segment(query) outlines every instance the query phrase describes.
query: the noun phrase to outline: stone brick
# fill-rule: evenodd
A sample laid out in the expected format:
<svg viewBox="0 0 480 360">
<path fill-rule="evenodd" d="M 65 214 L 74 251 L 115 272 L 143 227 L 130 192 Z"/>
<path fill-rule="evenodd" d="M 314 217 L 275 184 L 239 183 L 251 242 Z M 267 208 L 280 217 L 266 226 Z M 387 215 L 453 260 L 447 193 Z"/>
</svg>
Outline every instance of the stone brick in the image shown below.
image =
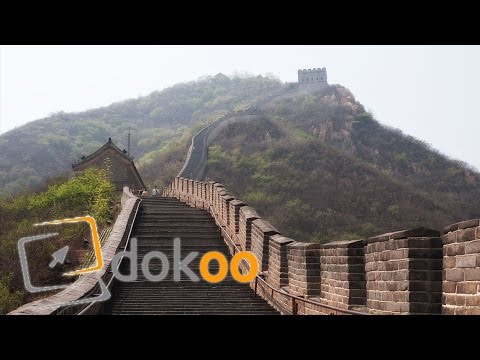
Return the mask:
<svg viewBox="0 0 480 360">
<path fill-rule="evenodd" d="M 407 274 L 408 274 L 407 270 L 398 270 L 400 271 L 393 272 L 392 275 L 392 280 L 396 281 L 400 281 L 407 280 Z"/>
<path fill-rule="evenodd" d="M 442 315 L 454 315 L 455 311 L 454 312 L 454 308 L 445 306 L 443 306 L 442 309 Z"/>
<path fill-rule="evenodd" d="M 457 293 L 464 294 L 476 294 L 477 292 L 477 284 L 472 282 L 465 282 L 463 283 L 459 283 L 457 286 Z"/>
<path fill-rule="evenodd" d="M 444 304 L 449 305 L 455 305 L 456 303 L 456 294 L 443 294 L 444 302 Z"/>
<path fill-rule="evenodd" d="M 388 304 L 387 302 L 386 310 L 391 312 L 394 313 L 398 312 L 400 311 L 400 307 L 399 303 L 397 303 L 389 302 Z"/>
<path fill-rule="evenodd" d="M 445 293 L 456 293 L 456 288 L 457 284 L 456 282 L 444 281 L 442 287 L 442 291 Z"/>
<path fill-rule="evenodd" d="M 467 296 L 466 299 L 466 306 L 478 306 L 479 310 L 480 308 L 480 296 L 476 295 L 472 295 L 474 296 Z M 475 294 L 477 293 L 472 293 Z"/>
<path fill-rule="evenodd" d="M 462 229 L 473 228 L 479 226 L 479 219 L 471 219 L 473 220 L 469 220 L 463 221 L 457 224 L 458 225 L 458 229 Z"/>
<path fill-rule="evenodd" d="M 385 264 L 385 267 L 387 271 L 391 271 L 398 270 L 398 262 L 396 262 L 390 261 Z"/>
<path fill-rule="evenodd" d="M 446 234 L 450 232 L 454 232 L 454 231 L 458 230 L 458 224 L 452 224 L 447 226 L 443 229 L 443 233 Z"/>
<path fill-rule="evenodd" d="M 408 239 L 396 239 L 394 240 L 390 240 L 393 246 L 393 249 L 401 249 L 408 248 Z"/>
<path fill-rule="evenodd" d="M 446 272 L 445 279 L 448 281 L 456 281 L 454 282 L 462 281 L 464 280 L 466 273 L 467 270 L 471 270 L 469 269 L 464 270 L 462 269 L 446 269 L 445 272 Z"/>
<path fill-rule="evenodd" d="M 446 256 L 454 256 L 456 255 L 455 252 L 454 244 L 449 244 L 451 245 L 445 245 L 443 248 L 443 255 Z"/>
<path fill-rule="evenodd" d="M 457 294 L 455 297 L 455 305 L 460 306 L 465 306 L 466 302 L 466 297 L 465 295 L 461 295 Z"/>
<path fill-rule="evenodd" d="M 474 268 L 476 265 L 476 255 L 472 254 L 471 255 L 467 255 L 459 256 L 456 257 L 456 267 L 461 268 Z"/>
<path fill-rule="evenodd" d="M 474 228 L 467 228 L 469 229 L 464 229 L 459 231 L 457 237 L 457 241 L 460 242 L 470 241 L 475 239 L 476 234 L 476 229 Z"/>
<path fill-rule="evenodd" d="M 445 245 L 457 242 L 457 232 L 450 232 L 442 236 L 442 240 L 444 245 Z"/>
<path fill-rule="evenodd" d="M 454 314 L 457 315 L 466 315 L 467 313 L 466 308 L 464 307 L 456 307 L 454 310 Z"/>
<path fill-rule="evenodd" d="M 478 307 L 471 308 L 467 308 L 466 311 L 466 315 L 480 315 L 480 306 L 476 306 Z"/>
<path fill-rule="evenodd" d="M 408 257 L 408 253 L 407 250 L 394 250 L 396 251 L 391 251 L 387 259 L 386 257 L 385 260 L 394 259 L 392 260 L 399 259 L 403 259 Z"/>
<path fill-rule="evenodd" d="M 409 289 L 409 284 L 411 284 L 411 282 L 401 281 L 397 282 L 396 281 L 397 286 L 397 290 L 400 291 L 405 291 Z"/>
<path fill-rule="evenodd" d="M 398 303 L 400 307 L 400 313 L 408 313 L 409 311 L 409 303 L 405 302 L 400 302 L 402 303 Z"/>
<path fill-rule="evenodd" d="M 454 268 L 456 265 L 456 258 L 453 256 L 445 256 L 443 262 L 443 266 L 445 269 Z"/>
<path fill-rule="evenodd" d="M 474 240 L 476 241 L 472 241 L 465 244 L 465 254 L 480 254 L 480 240 Z"/>
<path fill-rule="evenodd" d="M 396 291 L 398 287 L 397 282 L 393 281 L 389 281 L 388 283 L 387 281 L 386 287 L 387 285 L 387 290 L 390 291 Z"/>
<path fill-rule="evenodd" d="M 388 281 L 392 280 L 392 273 L 388 272 L 383 272 L 381 276 L 383 281 Z"/>
<path fill-rule="evenodd" d="M 480 281 L 480 269 L 465 269 L 465 281 Z"/>
<path fill-rule="evenodd" d="M 417 228 L 389 233 L 384 234 L 374 237 L 366 239 L 365 242 L 367 244 L 375 243 L 395 239 L 402 239 L 412 237 L 437 237 L 441 234 L 438 231 L 421 227 Z"/>
<path fill-rule="evenodd" d="M 464 255 L 464 251 L 465 245 L 463 244 L 454 244 L 453 247 L 453 255 Z"/>
<path fill-rule="evenodd" d="M 409 295 L 407 291 L 403 291 L 405 292 L 394 292 L 393 295 L 393 301 L 398 302 L 408 302 L 408 299 Z"/>
</svg>

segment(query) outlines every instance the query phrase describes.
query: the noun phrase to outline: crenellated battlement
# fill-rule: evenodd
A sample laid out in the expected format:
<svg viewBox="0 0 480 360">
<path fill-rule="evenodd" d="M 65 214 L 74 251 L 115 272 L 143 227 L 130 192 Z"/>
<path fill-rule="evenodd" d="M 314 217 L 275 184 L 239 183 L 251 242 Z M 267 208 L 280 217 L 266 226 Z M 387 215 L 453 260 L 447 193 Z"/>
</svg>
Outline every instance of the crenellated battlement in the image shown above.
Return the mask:
<svg viewBox="0 0 480 360">
<path fill-rule="evenodd" d="M 325 72 L 326 74 L 326 69 L 324 66 L 323 68 L 319 68 L 305 69 L 299 69 L 298 72 L 301 73 L 308 73 Z"/>
<path fill-rule="evenodd" d="M 466 221 L 446 227 L 442 235 L 439 231 L 422 227 L 389 233 L 365 239 L 332 242 L 325 244 L 299 242 L 284 236 L 272 225 L 260 217 L 256 211 L 230 194 L 223 185 L 212 181 L 204 182 L 177 177 L 164 191 L 164 196 L 173 196 L 194 207 L 207 210 L 215 220 L 232 253 L 240 251 L 252 251 L 258 261 L 262 280 L 256 280 L 250 284 L 269 303 L 285 314 L 325 314 L 354 312 L 368 314 L 480 314 L 480 219 Z"/>
</svg>

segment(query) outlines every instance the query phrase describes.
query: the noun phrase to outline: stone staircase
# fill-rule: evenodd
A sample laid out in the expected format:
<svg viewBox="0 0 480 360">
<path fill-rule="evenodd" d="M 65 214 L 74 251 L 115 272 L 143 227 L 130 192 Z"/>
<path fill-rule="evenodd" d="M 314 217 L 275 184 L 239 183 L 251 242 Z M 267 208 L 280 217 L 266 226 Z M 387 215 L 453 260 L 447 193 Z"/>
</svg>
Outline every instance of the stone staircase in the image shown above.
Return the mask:
<svg viewBox="0 0 480 360">
<path fill-rule="evenodd" d="M 193 208 L 174 198 L 155 197 L 143 199 L 131 236 L 138 238 L 138 262 L 137 281 L 125 283 L 116 280 L 112 294 L 112 299 L 104 305 L 103 314 L 150 314 L 154 315 L 167 314 L 230 314 L 234 315 L 257 314 L 279 314 L 267 302 L 259 297 L 254 297 L 254 291 L 246 284 L 240 284 L 228 275 L 221 283 L 211 284 L 202 279 L 199 272 L 199 265 L 202 255 L 209 251 L 218 251 L 230 259 L 227 246 L 219 236 L 218 230 L 211 216 L 205 211 Z M 150 251 L 160 251 L 166 255 L 170 264 L 170 271 L 164 280 L 157 282 L 151 282 L 146 279 L 141 269 L 141 258 Z M 190 269 L 200 278 L 200 282 L 192 282 L 182 271 L 181 282 L 173 281 L 173 240 L 176 236 L 181 239 L 181 260 L 193 250 L 200 253 L 189 265 Z M 161 271 L 161 260 L 152 258 L 149 268 L 153 275 Z M 218 268 L 216 261 L 212 261 L 209 266 L 211 273 L 216 273 Z M 129 265 L 128 261 L 122 261 L 121 272 L 125 274 Z"/>
</svg>

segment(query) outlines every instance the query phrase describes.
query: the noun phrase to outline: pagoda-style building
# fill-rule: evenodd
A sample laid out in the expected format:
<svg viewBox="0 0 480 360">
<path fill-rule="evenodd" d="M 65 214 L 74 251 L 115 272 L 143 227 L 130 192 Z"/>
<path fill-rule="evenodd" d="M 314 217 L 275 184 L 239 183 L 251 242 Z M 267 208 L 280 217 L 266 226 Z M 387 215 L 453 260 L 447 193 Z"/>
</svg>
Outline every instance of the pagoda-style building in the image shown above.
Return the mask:
<svg viewBox="0 0 480 360">
<path fill-rule="evenodd" d="M 145 188 L 145 186 L 133 162 L 133 158 L 126 150 L 122 150 L 115 145 L 109 137 L 108 142 L 96 151 L 90 155 L 84 156 L 78 161 L 72 164 L 73 172 L 82 171 L 89 167 L 106 168 L 108 169 L 111 176 L 111 180 L 114 184 L 116 189 L 120 191 L 126 186 L 138 190 Z"/>
</svg>

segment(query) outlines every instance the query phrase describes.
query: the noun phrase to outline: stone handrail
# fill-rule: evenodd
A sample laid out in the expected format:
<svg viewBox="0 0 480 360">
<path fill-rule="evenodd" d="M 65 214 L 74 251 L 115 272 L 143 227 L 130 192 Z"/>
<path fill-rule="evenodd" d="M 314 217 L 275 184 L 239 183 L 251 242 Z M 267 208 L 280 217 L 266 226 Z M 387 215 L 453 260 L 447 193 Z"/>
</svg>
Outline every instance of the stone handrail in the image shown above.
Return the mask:
<svg viewBox="0 0 480 360">
<path fill-rule="evenodd" d="M 350 241 L 337 241 L 325 244 L 299 242 L 281 235 L 277 229 L 259 216 L 255 210 L 229 193 L 222 184 L 211 181 L 205 182 L 177 177 L 164 191 L 163 195 L 175 197 L 194 207 L 208 210 L 224 233 L 243 251 L 252 251 L 258 259 L 262 277 L 269 286 L 279 290 L 274 292 L 264 286 L 257 292 L 283 313 L 314 314 L 332 313 L 323 307 L 315 305 L 315 302 L 336 308 L 374 314 L 480 314 L 480 228 L 478 219 L 451 225 L 444 230 L 443 237 L 438 231 L 424 228 L 418 228 L 385 234 L 370 238 Z M 294 312 L 288 296 L 283 294 L 315 301 L 296 302 Z"/>
<path fill-rule="evenodd" d="M 88 297 L 94 291 L 98 284 L 99 279 L 103 278 L 106 274 L 112 259 L 125 236 L 128 231 L 128 223 L 140 199 L 131 193 L 128 187 L 124 187 L 121 201 L 122 209 L 116 220 L 108 239 L 102 249 L 103 260 L 104 264 L 101 270 L 93 273 L 89 273 L 79 276 L 79 278 L 65 289 L 51 296 L 28 303 L 9 313 L 12 315 L 51 315 L 61 313 L 70 313 L 64 311 L 66 303 Z"/>
</svg>

